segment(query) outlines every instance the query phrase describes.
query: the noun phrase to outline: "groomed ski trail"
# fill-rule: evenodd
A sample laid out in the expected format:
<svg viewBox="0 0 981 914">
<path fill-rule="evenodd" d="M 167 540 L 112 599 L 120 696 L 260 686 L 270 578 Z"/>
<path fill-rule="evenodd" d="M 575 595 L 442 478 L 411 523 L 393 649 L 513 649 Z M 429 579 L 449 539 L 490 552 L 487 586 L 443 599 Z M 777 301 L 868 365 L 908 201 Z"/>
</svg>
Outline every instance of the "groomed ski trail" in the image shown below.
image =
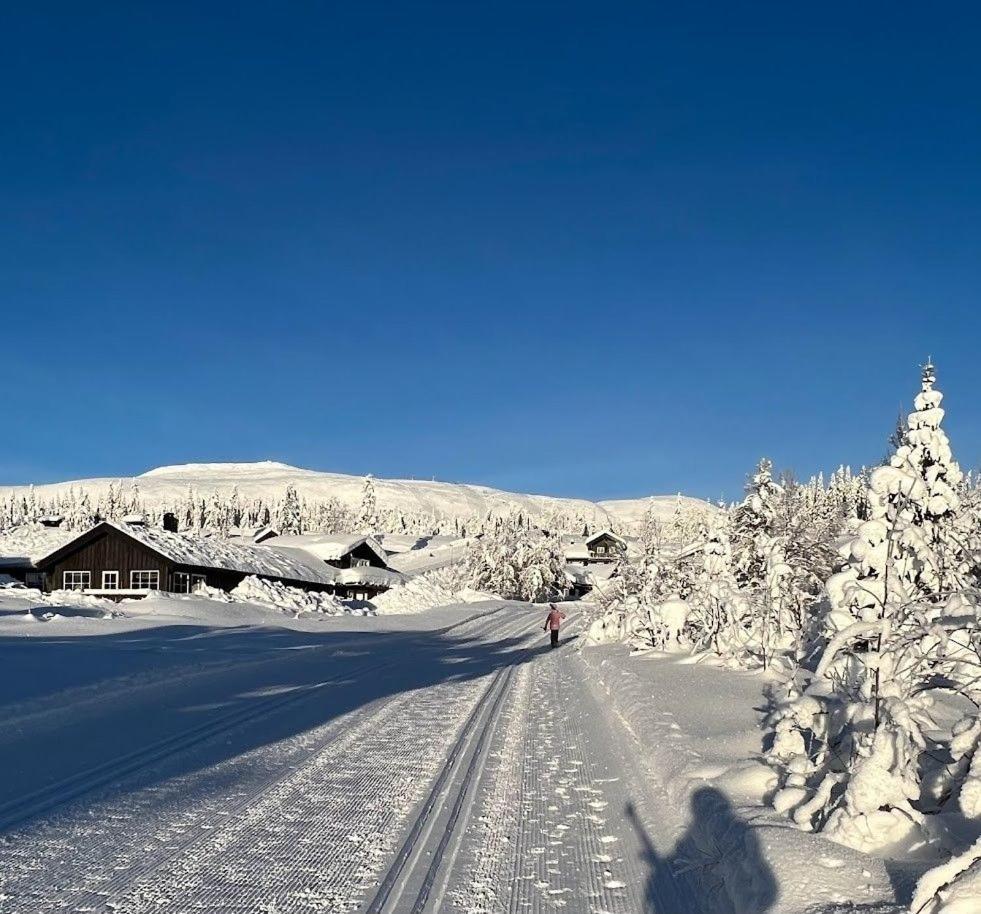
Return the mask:
<svg viewBox="0 0 981 914">
<path fill-rule="evenodd" d="M 6 809 L 12 823 L 0 844 L 0 914 L 150 914 L 218 914 L 297 914 L 362 911 L 366 914 L 543 914 L 554 911 L 589 914 L 668 914 L 699 909 L 670 872 L 653 879 L 640 822 L 652 822 L 651 800 L 616 727 L 591 693 L 574 643 L 577 615 L 571 610 L 559 650 L 549 650 L 542 628 L 543 610 L 511 605 L 441 630 L 416 653 L 391 650 L 379 656 L 331 654 L 330 676 L 296 691 L 254 690 L 254 704 L 212 716 L 213 729 L 197 728 L 148 746 L 115 773 L 83 770 Z M 257 746 L 246 737 L 280 715 L 298 718 L 286 736 Z M 319 702 L 332 702 L 337 711 L 317 716 Z"/>
</svg>

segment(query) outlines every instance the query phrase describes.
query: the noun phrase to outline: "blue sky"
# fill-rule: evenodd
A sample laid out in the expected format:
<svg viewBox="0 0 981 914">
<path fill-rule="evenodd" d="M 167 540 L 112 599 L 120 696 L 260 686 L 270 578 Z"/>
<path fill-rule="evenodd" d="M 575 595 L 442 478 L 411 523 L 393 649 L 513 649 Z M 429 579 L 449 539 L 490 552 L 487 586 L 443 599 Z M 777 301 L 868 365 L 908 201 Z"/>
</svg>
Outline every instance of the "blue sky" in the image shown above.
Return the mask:
<svg viewBox="0 0 981 914">
<path fill-rule="evenodd" d="M 522 490 L 597 498 L 671 492 L 734 497 L 759 455 L 803 475 L 880 458 L 899 408 L 910 404 L 924 357 L 937 360 L 955 452 L 966 468 L 981 464 L 978 339 L 981 328 L 981 16 L 969 6 L 744 4 L 413 3 L 33 4 L 0 13 L 0 286 L 4 415 L 0 484 L 131 473 L 169 462 L 270 459 L 330 470 L 477 482 Z"/>
</svg>

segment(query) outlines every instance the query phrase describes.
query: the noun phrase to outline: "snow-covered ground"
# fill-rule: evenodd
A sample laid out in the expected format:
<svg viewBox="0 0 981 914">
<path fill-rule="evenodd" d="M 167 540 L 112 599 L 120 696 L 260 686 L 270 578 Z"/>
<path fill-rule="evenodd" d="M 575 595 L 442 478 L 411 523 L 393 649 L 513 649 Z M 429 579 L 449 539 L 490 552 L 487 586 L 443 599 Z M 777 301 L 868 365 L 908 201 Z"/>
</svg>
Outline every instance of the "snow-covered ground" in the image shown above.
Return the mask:
<svg viewBox="0 0 981 914">
<path fill-rule="evenodd" d="M 845 911 L 849 902 L 891 911 L 892 883 L 884 863 L 790 828 L 765 812 L 761 800 L 772 774 L 758 762 L 764 678 L 667 657 L 631 657 L 621 644 L 578 649 L 583 607 L 570 603 L 561 646 L 554 652 L 544 643 L 543 607 L 491 600 L 381 616 L 290 614 L 266 605 L 193 596 L 122 603 L 110 618 L 84 608 L 37 605 L 30 591 L 0 593 L 0 753 L 0 912 L 333 912 L 337 911 L 586 912 L 593 914 Z"/>
<path fill-rule="evenodd" d="M 662 799 L 659 837 L 671 859 L 687 861 L 702 874 L 701 889 L 712 888 L 716 901 L 701 910 L 744 912 L 840 912 L 857 910 L 904 911 L 895 896 L 909 900 L 913 880 L 890 863 L 792 827 L 765 802 L 776 786 L 774 772 L 760 760 L 763 735 L 759 721 L 767 705 L 767 689 L 773 682 L 761 674 L 722 668 L 686 655 L 652 654 L 632 657 L 624 644 L 590 646 L 582 655 L 590 677 L 610 712 L 627 733 L 647 785 Z"/>
</svg>

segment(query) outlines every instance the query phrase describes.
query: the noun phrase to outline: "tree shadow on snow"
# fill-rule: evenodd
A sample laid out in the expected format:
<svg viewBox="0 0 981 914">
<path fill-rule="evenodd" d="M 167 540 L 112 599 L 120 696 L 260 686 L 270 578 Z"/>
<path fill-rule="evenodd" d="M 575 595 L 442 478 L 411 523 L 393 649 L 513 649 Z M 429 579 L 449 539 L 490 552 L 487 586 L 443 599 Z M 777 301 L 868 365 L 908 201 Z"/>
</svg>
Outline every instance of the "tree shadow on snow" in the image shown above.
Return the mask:
<svg viewBox="0 0 981 914">
<path fill-rule="evenodd" d="M 660 857 L 631 803 L 626 806 L 625 814 L 635 830 L 643 848 L 641 856 L 649 871 L 645 894 L 644 914 L 764 914 L 772 908 L 778 896 L 778 886 L 772 869 L 766 860 L 753 827 L 738 816 L 725 795 L 715 788 L 701 787 L 691 795 L 690 825 L 669 856 Z"/>
<path fill-rule="evenodd" d="M 28 819 L 6 822 L 8 812 L 32 792 L 47 790 L 63 779 L 113 761 L 180 734 L 262 706 L 272 696 L 315 690 L 314 695 L 163 758 L 72 802 L 72 814 L 183 775 L 205 773 L 218 764 L 313 729 L 386 697 L 447 683 L 476 680 L 507 667 L 521 665 L 550 650 L 544 635 L 530 648 L 528 634 L 540 611 L 509 607 L 495 615 L 507 636 L 497 635 L 489 623 L 475 618 L 460 628 L 425 631 L 300 631 L 263 625 L 234 629 L 192 625 L 170 625 L 104 635 L 0 638 L 0 834 L 34 826 Z M 39 826 L 52 814 L 66 811 L 52 807 L 35 819 Z"/>
</svg>

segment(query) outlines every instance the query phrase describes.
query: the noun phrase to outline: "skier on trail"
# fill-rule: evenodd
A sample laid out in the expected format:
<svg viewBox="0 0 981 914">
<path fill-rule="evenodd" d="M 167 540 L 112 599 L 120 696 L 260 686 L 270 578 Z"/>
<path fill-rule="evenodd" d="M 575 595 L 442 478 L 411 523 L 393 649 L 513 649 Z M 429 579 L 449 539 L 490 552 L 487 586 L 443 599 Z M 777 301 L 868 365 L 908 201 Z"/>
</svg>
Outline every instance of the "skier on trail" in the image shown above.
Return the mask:
<svg viewBox="0 0 981 914">
<path fill-rule="evenodd" d="M 564 613 L 556 607 L 555 603 L 549 603 L 550 610 L 546 618 L 543 630 L 550 631 L 550 647 L 554 648 L 558 646 L 561 621 L 566 617 Z"/>
</svg>

